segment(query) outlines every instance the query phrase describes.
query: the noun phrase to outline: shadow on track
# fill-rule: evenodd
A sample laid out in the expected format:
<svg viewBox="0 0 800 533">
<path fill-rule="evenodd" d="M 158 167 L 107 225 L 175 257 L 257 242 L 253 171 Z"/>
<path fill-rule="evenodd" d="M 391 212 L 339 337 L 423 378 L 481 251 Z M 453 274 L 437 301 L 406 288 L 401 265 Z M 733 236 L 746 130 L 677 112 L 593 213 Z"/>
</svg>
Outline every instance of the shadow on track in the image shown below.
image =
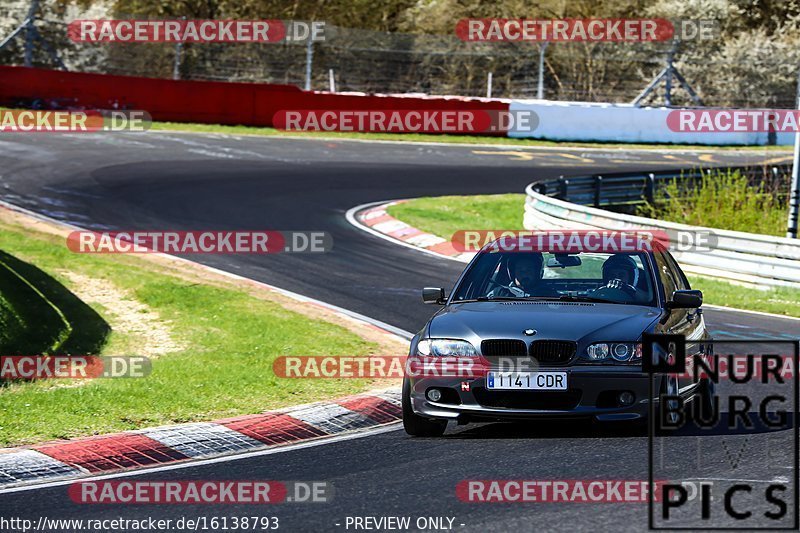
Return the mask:
<svg viewBox="0 0 800 533">
<path fill-rule="evenodd" d="M 589 419 L 546 419 L 517 422 L 484 423 L 455 432 L 451 429 L 443 438 L 456 440 L 505 439 L 554 439 L 573 438 L 578 439 L 647 437 L 648 426 L 642 421 L 616 422 L 596 422 Z M 703 436 L 710 437 L 732 435 L 746 435 L 771 433 L 785 431 L 794 427 L 794 418 L 791 413 L 786 413 L 787 422 L 778 428 L 767 426 L 760 418 L 758 412 L 749 412 L 750 427 L 743 427 L 742 421 L 721 412 L 718 422 L 712 427 L 703 427 L 691 422 L 674 431 L 657 431 L 657 435 L 673 438 Z M 769 411 L 768 415 L 773 419 L 777 419 L 778 413 Z"/>
</svg>

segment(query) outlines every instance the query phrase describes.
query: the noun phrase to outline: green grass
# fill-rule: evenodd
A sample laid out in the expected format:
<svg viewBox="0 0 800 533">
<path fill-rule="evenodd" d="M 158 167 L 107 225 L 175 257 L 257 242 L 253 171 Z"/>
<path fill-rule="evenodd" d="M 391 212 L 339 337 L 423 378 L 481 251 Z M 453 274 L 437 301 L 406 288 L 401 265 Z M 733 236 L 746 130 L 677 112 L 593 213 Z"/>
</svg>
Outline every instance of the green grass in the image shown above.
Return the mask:
<svg viewBox="0 0 800 533">
<path fill-rule="evenodd" d="M 696 276 L 688 276 L 692 288 L 702 290 L 705 302 L 709 304 L 771 313 L 788 316 L 800 317 L 800 290 L 782 287 L 763 290 L 735 285 L 719 280 Z"/>
<path fill-rule="evenodd" d="M 716 146 L 660 143 L 648 144 L 554 141 L 513 138 L 498 136 L 483 136 L 432 134 L 400 133 L 327 132 L 290 132 L 269 127 L 163 122 L 152 122 L 151 130 L 184 131 L 202 133 L 221 133 L 225 134 L 292 137 L 322 138 L 414 142 L 430 142 L 450 144 L 502 145 L 529 147 L 591 148 L 632 149 L 673 148 L 703 150 L 731 150 L 754 149 L 772 151 L 786 151 L 791 148 L 784 146 Z"/>
<path fill-rule="evenodd" d="M 415 227 L 448 239 L 458 230 L 469 229 L 500 229 L 505 230 L 522 229 L 524 194 L 506 194 L 504 195 L 428 197 L 411 200 L 388 208 L 389 214 Z M 709 304 L 800 317 L 800 289 L 780 288 L 764 290 L 737 285 L 720 280 L 697 276 L 689 276 L 692 287 L 703 291 L 705 302 Z"/>
<path fill-rule="evenodd" d="M 19 337 L 24 328 L 22 318 L 8 299 L 0 291 L 0 346 L 8 346 L 11 340 Z"/>
<path fill-rule="evenodd" d="M 412 226 L 433 234 L 441 236 L 449 240 L 456 231 L 488 229 L 499 230 L 513 230 L 522 228 L 522 217 L 525 199 L 525 194 L 499 194 L 501 195 L 431 197 L 415 199 L 388 207 L 388 213 Z"/>
<path fill-rule="evenodd" d="M 241 290 L 191 281 L 167 274 L 166 269 L 130 256 L 116 257 L 72 254 L 60 239 L 0 224 L 0 247 L 20 261 L 35 264 L 66 288 L 72 284 L 59 272 L 66 270 L 112 281 L 167 320 L 175 338 L 185 348 L 153 359 L 152 372 L 147 378 L 99 379 L 72 385 L 64 380 L 8 383 L 0 389 L 0 445 L 7 446 L 165 424 L 206 420 L 250 413 L 364 390 L 372 383 L 365 380 L 279 379 L 272 374 L 272 362 L 280 355 L 360 355 L 374 352 L 376 345 L 337 325 L 301 315 Z M 135 355 L 143 339 L 111 330 L 98 348 L 98 354 Z M 0 299 L 2 321 L 15 320 L 6 296 Z M 102 306 L 93 306 L 95 312 L 113 324 Z M 91 346 L 89 342 L 74 342 L 74 346 Z M 62 302 L 68 315 L 75 310 Z"/>
<path fill-rule="evenodd" d="M 638 214 L 651 218 L 714 228 L 778 236 L 785 236 L 788 216 L 788 202 L 769 191 L 763 185 L 753 186 L 748 184 L 747 178 L 737 171 L 706 172 L 701 181 L 690 186 L 684 186 L 676 181 L 669 183 L 665 190 L 665 199 L 643 206 L 638 210 Z"/>
</svg>

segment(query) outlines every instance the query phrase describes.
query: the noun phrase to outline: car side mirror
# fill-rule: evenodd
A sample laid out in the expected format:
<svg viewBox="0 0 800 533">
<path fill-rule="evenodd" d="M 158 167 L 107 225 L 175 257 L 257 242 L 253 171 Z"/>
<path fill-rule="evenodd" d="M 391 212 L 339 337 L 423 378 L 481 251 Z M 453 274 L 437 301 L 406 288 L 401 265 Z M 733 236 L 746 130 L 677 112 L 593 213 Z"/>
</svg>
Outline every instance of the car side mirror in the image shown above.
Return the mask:
<svg viewBox="0 0 800 533">
<path fill-rule="evenodd" d="M 445 302 L 445 292 L 443 288 L 435 288 L 427 287 L 422 289 L 422 299 L 425 304 L 436 304 L 443 305 Z"/>
<path fill-rule="evenodd" d="M 703 295 L 701 290 L 677 290 L 673 292 L 671 301 L 666 304 L 669 309 L 692 309 L 701 307 L 703 303 Z"/>
</svg>

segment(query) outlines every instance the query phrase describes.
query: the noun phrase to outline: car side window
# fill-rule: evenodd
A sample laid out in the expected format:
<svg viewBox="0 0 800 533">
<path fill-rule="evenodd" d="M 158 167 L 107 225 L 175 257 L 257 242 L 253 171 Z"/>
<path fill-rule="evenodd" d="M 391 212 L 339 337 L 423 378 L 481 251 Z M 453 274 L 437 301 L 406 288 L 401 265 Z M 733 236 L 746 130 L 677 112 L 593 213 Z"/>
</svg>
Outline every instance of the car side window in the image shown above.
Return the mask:
<svg viewBox="0 0 800 533">
<path fill-rule="evenodd" d="M 674 279 L 676 282 L 678 290 L 688 290 L 691 288 L 687 278 L 683 272 L 678 265 L 674 258 L 668 253 L 664 253 L 666 260 L 669 267 L 674 273 Z"/>
<path fill-rule="evenodd" d="M 668 264 L 665 255 L 662 253 L 654 253 L 659 277 L 664 287 L 665 299 L 670 300 L 674 291 L 677 290 L 678 284 L 675 278 L 675 274 Z"/>
</svg>

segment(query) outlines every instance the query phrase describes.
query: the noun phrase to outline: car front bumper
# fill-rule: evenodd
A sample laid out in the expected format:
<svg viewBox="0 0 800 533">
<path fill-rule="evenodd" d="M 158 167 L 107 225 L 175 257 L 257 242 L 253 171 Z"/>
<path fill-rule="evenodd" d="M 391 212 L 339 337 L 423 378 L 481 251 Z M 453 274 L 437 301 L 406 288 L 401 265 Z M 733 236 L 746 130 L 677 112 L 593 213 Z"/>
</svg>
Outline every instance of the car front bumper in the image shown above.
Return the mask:
<svg viewBox="0 0 800 533">
<path fill-rule="evenodd" d="M 411 405 L 415 413 L 428 418 L 457 420 L 464 423 L 473 421 L 511 419 L 586 417 L 594 417 L 601 420 L 631 420 L 646 417 L 649 409 L 650 387 L 650 376 L 636 367 L 628 368 L 598 367 L 572 367 L 540 368 L 541 371 L 568 372 L 568 391 L 499 391 L 486 389 L 486 378 L 438 377 L 409 378 Z M 430 388 L 437 388 L 443 393 L 441 400 L 434 402 L 427 398 L 426 393 Z M 620 405 L 618 396 L 623 392 L 633 393 L 634 399 L 630 405 Z M 657 397 L 662 377 L 653 376 L 653 397 Z M 681 389 L 682 395 L 687 393 L 687 389 Z"/>
</svg>

